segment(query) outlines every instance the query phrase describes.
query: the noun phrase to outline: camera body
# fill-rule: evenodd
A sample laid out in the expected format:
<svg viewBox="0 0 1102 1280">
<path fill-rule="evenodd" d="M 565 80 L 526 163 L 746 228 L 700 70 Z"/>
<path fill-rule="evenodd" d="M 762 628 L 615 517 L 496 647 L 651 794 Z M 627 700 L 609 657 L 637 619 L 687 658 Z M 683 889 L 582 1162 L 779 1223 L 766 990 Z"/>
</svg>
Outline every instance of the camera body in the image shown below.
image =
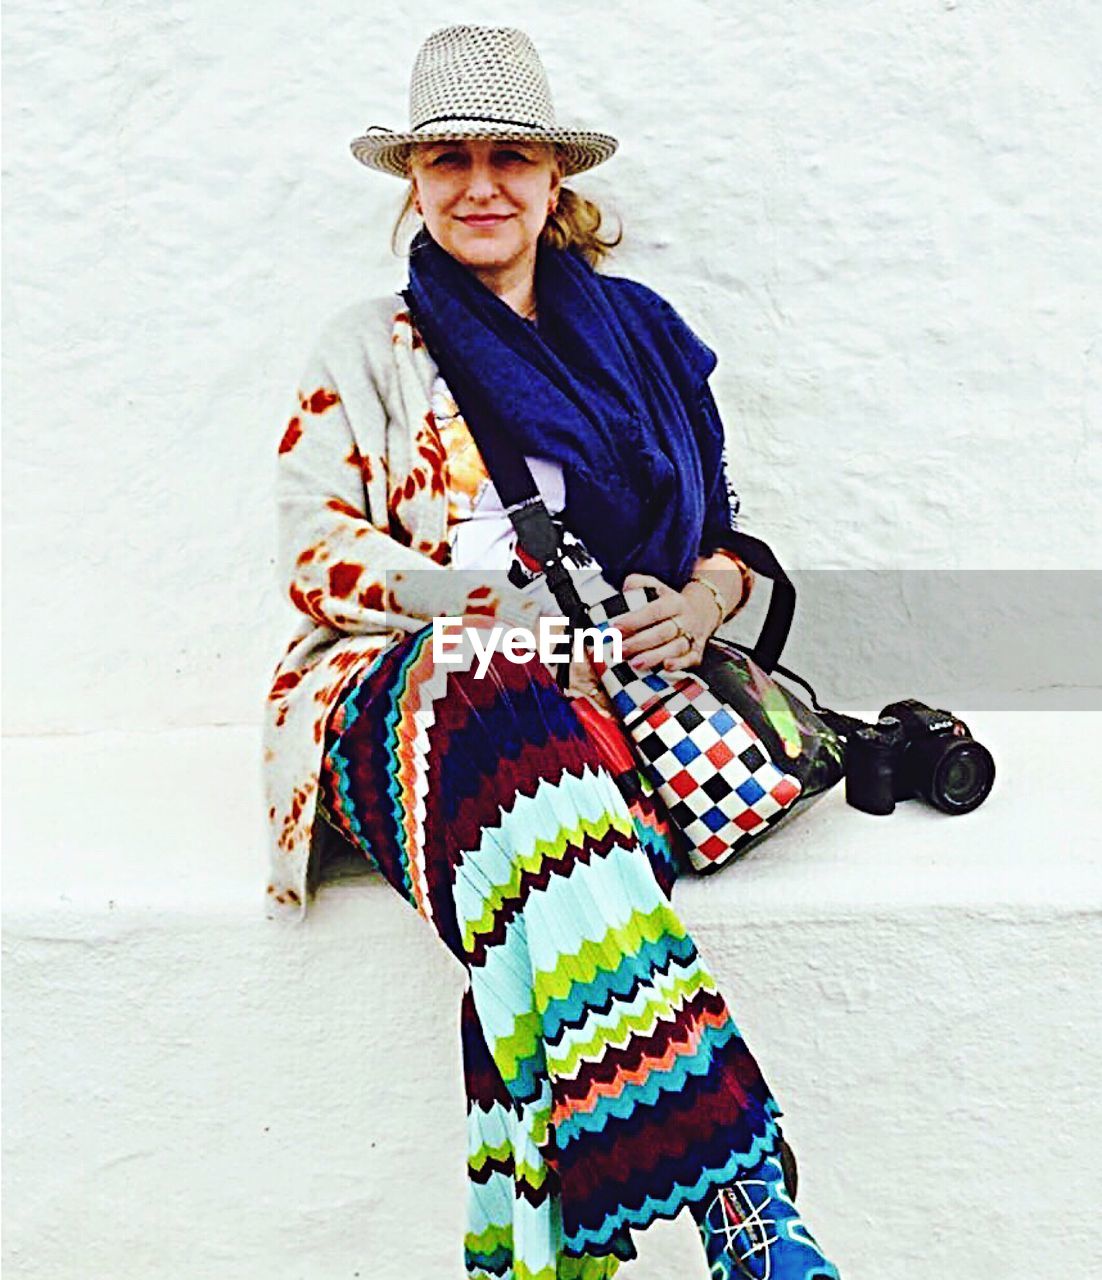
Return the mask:
<svg viewBox="0 0 1102 1280">
<path fill-rule="evenodd" d="M 850 805 L 870 814 L 890 814 L 898 801 L 919 797 L 947 814 L 962 814 L 977 808 L 990 793 L 996 771 L 990 751 L 972 738 L 967 725 L 949 712 L 932 708 L 912 698 L 889 704 L 881 710 L 877 725 L 860 728 L 847 736 L 845 764 L 845 796 Z"/>
</svg>

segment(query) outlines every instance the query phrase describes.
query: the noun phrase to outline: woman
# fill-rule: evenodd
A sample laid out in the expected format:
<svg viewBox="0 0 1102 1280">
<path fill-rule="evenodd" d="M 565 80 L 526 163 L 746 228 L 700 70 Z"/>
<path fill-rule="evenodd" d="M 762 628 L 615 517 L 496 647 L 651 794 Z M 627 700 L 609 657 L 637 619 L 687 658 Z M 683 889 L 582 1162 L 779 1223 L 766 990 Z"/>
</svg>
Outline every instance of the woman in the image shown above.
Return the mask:
<svg viewBox="0 0 1102 1280">
<path fill-rule="evenodd" d="M 592 269 L 609 245 L 598 237 L 600 213 L 562 180 L 609 157 L 618 144 L 606 134 L 556 128 L 544 71 L 528 37 L 516 30 L 457 26 L 430 35 L 413 66 L 409 133 L 373 129 L 351 145 L 363 164 L 410 181 L 407 204 L 424 222 L 411 247 L 407 291 L 345 309 L 328 324 L 312 356 L 279 447 L 280 561 L 284 586 L 302 618 L 273 680 L 266 725 L 265 774 L 273 836 L 269 913 L 301 918 L 330 840 L 367 857 L 464 965 L 468 981 L 461 1012 L 468 1127 L 469 1225 L 464 1256 L 468 1277 L 607 1277 L 636 1252 L 631 1231 L 689 1208 L 715 1277 L 836 1277 L 786 1192 L 778 1107 L 668 896 L 685 863 L 674 832 L 643 777 L 626 793 L 613 780 L 631 760 L 586 659 L 558 673 L 534 657 L 518 662 L 496 652 L 480 676 L 469 655 L 453 666 L 433 661 L 432 618 L 530 626 L 557 609 L 538 568 L 520 549 L 473 437 L 482 430 L 506 431 L 522 444 L 545 502 L 560 520 L 579 574 L 616 587 L 654 586 L 658 598 L 619 619 L 624 655 L 640 668 L 692 666 L 715 628 L 746 601 L 750 572 L 721 548 L 735 520 L 723 464 L 722 431 L 706 381 L 716 359 L 665 302 L 645 286 Z"/>
</svg>

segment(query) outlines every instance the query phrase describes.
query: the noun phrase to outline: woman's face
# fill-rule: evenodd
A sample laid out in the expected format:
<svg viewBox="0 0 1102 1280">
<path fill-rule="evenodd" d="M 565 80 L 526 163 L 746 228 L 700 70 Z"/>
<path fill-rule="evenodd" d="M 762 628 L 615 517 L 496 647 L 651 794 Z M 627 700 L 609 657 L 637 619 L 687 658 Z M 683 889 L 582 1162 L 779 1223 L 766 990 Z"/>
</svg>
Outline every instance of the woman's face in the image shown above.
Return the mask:
<svg viewBox="0 0 1102 1280">
<path fill-rule="evenodd" d="M 472 139 L 416 144 L 409 160 L 416 205 L 432 237 L 444 250 L 476 272 L 495 274 L 529 264 L 534 271 L 537 241 L 558 195 L 561 180 L 552 144 L 501 139 L 493 140 Z"/>
</svg>

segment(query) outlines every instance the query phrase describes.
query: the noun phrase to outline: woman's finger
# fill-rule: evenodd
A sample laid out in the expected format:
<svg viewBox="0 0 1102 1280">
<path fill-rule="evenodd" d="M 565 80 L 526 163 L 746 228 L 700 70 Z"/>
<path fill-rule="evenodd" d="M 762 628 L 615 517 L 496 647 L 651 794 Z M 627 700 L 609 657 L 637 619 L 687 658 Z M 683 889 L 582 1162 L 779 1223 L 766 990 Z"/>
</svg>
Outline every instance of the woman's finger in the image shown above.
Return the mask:
<svg viewBox="0 0 1102 1280">
<path fill-rule="evenodd" d="M 621 648 L 623 658 L 627 660 L 675 640 L 679 634 L 685 632 L 686 628 L 678 623 L 676 617 L 665 617 L 654 624 L 632 633 L 626 633 Z"/>
<path fill-rule="evenodd" d="M 631 573 L 624 579 L 623 590 L 641 589 L 648 586 L 653 587 L 661 594 L 674 591 L 667 584 L 652 575 L 641 573 Z"/>
<path fill-rule="evenodd" d="M 630 659 L 630 665 L 637 670 L 652 670 L 668 660 L 687 656 L 692 653 L 692 639 L 683 632 L 674 635 L 672 639 L 664 641 L 638 654 Z"/>
<path fill-rule="evenodd" d="M 695 646 L 684 653 L 663 660 L 663 669 L 668 672 L 682 671 L 698 665 L 701 660 L 701 655 Z"/>
<path fill-rule="evenodd" d="M 648 587 L 654 588 L 658 594 L 658 599 L 646 603 L 627 613 L 618 616 L 613 622 L 626 634 L 637 631 L 643 626 L 667 616 L 679 607 L 680 594 L 652 574 L 632 573 L 624 579 L 622 590 L 626 591 Z"/>
<path fill-rule="evenodd" d="M 564 693 L 568 698 L 586 698 L 607 714 L 611 714 L 613 709 L 607 694 L 596 672 L 587 659 L 583 659 L 571 661 L 568 680 Z"/>
<path fill-rule="evenodd" d="M 633 635 L 647 627 L 661 622 L 676 615 L 683 606 L 683 600 L 679 593 L 672 592 L 634 610 L 611 619 L 612 625 L 616 626 L 624 636 Z"/>
</svg>

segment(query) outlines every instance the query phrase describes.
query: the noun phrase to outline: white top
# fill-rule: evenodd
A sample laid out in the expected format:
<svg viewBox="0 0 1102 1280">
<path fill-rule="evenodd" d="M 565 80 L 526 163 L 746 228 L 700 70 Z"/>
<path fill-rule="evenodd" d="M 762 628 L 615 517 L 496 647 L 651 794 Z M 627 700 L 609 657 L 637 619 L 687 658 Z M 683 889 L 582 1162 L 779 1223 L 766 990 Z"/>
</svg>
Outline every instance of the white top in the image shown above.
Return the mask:
<svg viewBox="0 0 1102 1280">
<path fill-rule="evenodd" d="M 431 400 L 434 419 L 448 459 L 448 536 L 451 547 L 451 566 L 456 569 L 508 572 L 515 586 L 538 600 L 541 613 L 552 617 L 562 614 L 541 573 L 535 572 L 518 557 L 516 533 L 466 423 L 441 374 L 433 382 Z M 561 465 L 544 457 L 525 455 L 541 497 L 552 515 L 560 515 L 565 506 L 565 480 Z M 575 571 L 575 583 L 586 600 L 608 594 L 611 589 L 600 578 L 600 570 L 594 561 Z M 563 529 L 564 546 L 575 548 L 581 563 L 590 559 L 580 539 Z"/>
<path fill-rule="evenodd" d="M 486 478 L 467 516 L 453 525 L 450 534 L 453 567 L 460 569 L 508 570 L 512 564 L 516 545 L 516 533 L 491 479 Z M 525 455 L 540 493 L 549 511 L 557 516 L 565 507 L 565 483 L 561 466 L 548 459 Z"/>
</svg>

